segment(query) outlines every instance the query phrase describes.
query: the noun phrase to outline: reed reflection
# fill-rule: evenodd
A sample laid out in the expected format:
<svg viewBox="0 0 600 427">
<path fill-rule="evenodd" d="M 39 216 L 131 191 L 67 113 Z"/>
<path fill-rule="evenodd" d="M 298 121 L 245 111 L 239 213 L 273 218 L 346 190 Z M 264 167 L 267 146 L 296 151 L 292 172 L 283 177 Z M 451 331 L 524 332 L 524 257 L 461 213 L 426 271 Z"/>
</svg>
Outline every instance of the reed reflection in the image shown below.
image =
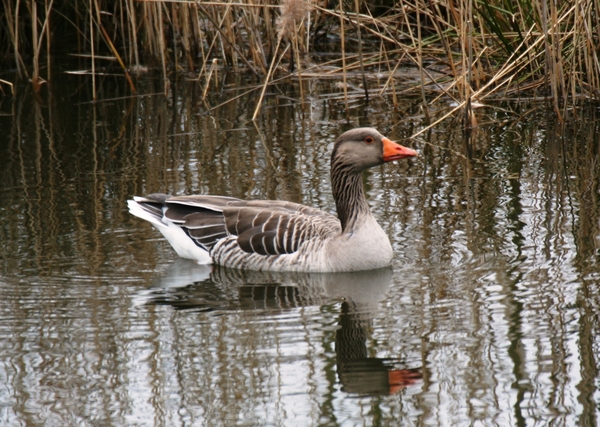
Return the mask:
<svg viewBox="0 0 600 427">
<path fill-rule="evenodd" d="M 386 395 L 396 393 L 405 387 L 416 385 L 422 377 L 421 367 L 406 367 L 401 357 L 379 358 L 369 356 L 368 341 L 371 335 L 373 318 L 377 315 L 379 303 L 383 300 L 392 280 L 392 270 L 388 269 L 332 274 L 284 273 L 235 270 L 217 266 L 198 265 L 188 260 L 177 259 L 164 274 L 156 279 L 152 288 L 140 292 L 136 299 L 139 304 L 172 306 L 175 310 L 191 310 L 221 314 L 231 311 L 248 310 L 270 313 L 310 306 L 325 305 L 340 302 L 341 311 L 335 338 L 335 348 L 337 372 L 343 391 L 363 395 Z"/>
</svg>

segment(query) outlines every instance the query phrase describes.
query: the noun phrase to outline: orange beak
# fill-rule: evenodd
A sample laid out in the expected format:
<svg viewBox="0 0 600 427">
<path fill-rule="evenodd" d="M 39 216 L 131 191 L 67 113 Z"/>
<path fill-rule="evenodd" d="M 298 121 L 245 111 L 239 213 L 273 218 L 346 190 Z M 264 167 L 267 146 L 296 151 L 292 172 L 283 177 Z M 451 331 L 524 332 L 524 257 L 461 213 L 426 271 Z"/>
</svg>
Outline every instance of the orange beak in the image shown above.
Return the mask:
<svg viewBox="0 0 600 427">
<path fill-rule="evenodd" d="M 410 157 L 414 157 L 418 155 L 416 151 L 398 144 L 385 137 L 382 139 L 383 145 L 383 158 L 384 162 L 387 162 L 401 159 Z"/>
</svg>

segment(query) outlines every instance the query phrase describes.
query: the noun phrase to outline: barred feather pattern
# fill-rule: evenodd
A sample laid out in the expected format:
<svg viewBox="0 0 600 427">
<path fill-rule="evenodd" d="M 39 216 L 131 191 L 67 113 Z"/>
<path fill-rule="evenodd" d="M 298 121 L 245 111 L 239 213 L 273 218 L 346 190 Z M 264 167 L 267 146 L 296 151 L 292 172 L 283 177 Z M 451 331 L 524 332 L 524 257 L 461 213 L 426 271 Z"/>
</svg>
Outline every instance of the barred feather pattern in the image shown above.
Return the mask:
<svg viewBox="0 0 600 427">
<path fill-rule="evenodd" d="M 354 170 L 336 159 L 332 159 L 331 168 L 331 178 L 333 195 L 336 202 L 336 207 L 339 219 L 341 224 L 342 232 L 348 232 L 356 226 L 356 219 L 361 216 L 366 215 L 371 215 L 369 207 L 365 197 L 362 181 L 362 173 Z"/>
<path fill-rule="evenodd" d="M 215 263 L 228 267 L 259 270 L 292 270 L 302 271 L 307 268 L 301 263 L 300 258 L 309 258 L 322 241 L 341 233 L 340 221 L 334 216 L 318 209 L 295 203 L 278 201 L 250 201 L 220 196 L 190 196 L 172 197 L 162 194 L 152 194 L 144 197 L 137 197 L 136 202 L 145 210 L 155 216 L 157 221 L 167 220 L 179 226 L 195 244 L 208 252 Z"/>
</svg>

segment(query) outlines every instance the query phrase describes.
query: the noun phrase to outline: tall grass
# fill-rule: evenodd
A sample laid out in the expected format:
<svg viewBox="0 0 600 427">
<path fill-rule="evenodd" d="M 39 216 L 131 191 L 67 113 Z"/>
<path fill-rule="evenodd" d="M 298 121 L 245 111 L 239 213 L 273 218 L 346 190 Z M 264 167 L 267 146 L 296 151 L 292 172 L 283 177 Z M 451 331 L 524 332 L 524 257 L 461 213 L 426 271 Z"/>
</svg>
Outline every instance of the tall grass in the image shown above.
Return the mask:
<svg viewBox="0 0 600 427">
<path fill-rule="evenodd" d="M 349 96 L 366 98 L 370 95 L 414 93 L 421 97 L 424 107 L 441 99 L 454 99 L 458 109 L 465 109 L 468 124 L 472 106 L 490 99 L 544 98 L 550 100 L 558 116 L 582 100 L 600 98 L 599 28 L 600 0 L 523 0 L 516 2 L 505 0 L 379 0 L 377 5 L 357 0 L 330 2 L 327 8 L 307 0 L 282 0 L 278 5 L 266 0 L 200 1 L 174 0 L 78 0 L 56 3 L 52 0 L 0 0 L 5 12 L 0 22 L 0 59 L 2 66 L 14 68 L 17 75 L 30 80 L 36 92 L 51 78 L 51 54 L 66 53 L 84 57 L 87 71 L 94 76 L 111 60 L 116 62 L 135 93 L 135 74 L 150 68 L 159 70 L 163 77 L 166 93 L 172 73 L 191 72 L 208 88 L 211 79 L 218 85 L 217 67 L 254 74 L 260 90 L 280 78 L 304 79 L 313 77 L 341 79 L 347 106 Z M 358 75 L 361 89 L 349 91 L 347 79 Z M 328 60 L 319 60 L 318 54 L 325 51 L 331 54 Z"/>
</svg>

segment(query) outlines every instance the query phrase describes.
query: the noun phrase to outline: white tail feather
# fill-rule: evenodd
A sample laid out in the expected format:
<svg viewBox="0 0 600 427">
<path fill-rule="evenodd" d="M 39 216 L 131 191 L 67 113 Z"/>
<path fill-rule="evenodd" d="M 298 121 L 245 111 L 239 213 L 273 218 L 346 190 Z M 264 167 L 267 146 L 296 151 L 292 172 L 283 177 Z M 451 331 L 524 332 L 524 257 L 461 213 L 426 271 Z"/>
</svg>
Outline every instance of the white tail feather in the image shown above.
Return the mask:
<svg viewBox="0 0 600 427">
<path fill-rule="evenodd" d="M 131 214 L 149 222 L 158 229 L 169 242 L 180 257 L 194 260 L 199 264 L 212 264 L 212 258 L 208 252 L 195 244 L 191 238 L 185 233 L 181 227 L 164 217 L 160 218 L 148 211 L 138 204 L 136 200 L 128 200 L 128 207 Z"/>
</svg>

